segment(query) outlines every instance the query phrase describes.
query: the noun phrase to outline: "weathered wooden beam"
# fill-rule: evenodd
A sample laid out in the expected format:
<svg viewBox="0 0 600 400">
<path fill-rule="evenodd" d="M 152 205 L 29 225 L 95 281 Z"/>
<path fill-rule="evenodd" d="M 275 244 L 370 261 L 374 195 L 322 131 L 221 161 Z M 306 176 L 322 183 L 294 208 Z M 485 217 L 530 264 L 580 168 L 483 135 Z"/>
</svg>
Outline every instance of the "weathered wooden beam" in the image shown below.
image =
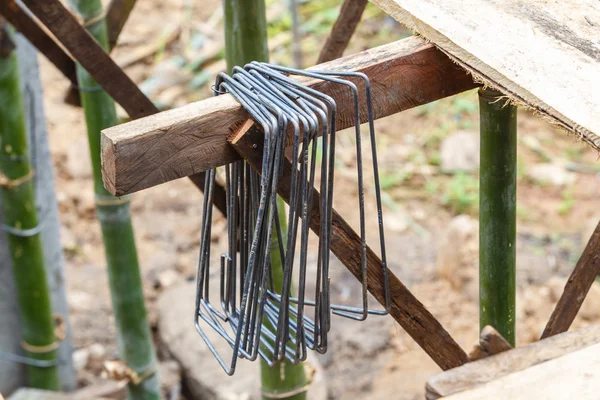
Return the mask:
<svg viewBox="0 0 600 400">
<path fill-rule="evenodd" d="M 71 53 L 109 95 L 124 108 L 133 119 L 139 118 L 159 112 L 158 108 L 145 96 L 137 86 L 114 62 L 110 57 L 88 32 L 83 28 L 71 13 L 57 0 L 22 0 L 40 20 Z M 215 190 L 215 206 L 226 216 L 225 192 L 223 187 L 217 186 Z M 190 178 L 201 192 L 204 186 L 204 174 L 199 172 L 196 176 Z"/>
<path fill-rule="evenodd" d="M 66 54 L 47 34 L 14 0 L 4 0 L 0 2 L 0 12 L 6 19 L 18 31 L 44 55 L 51 63 L 55 65 L 72 84 L 77 85 L 75 64 L 69 55 Z"/>
<path fill-rule="evenodd" d="M 317 61 L 318 64 L 333 60 L 342 56 L 361 18 L 368 1 L 366 0 L 344 0 L 338 17 L 331 30 L 330 34 L 322 48 Z"/>
<path fill-rule="evenodd" d="M 596 227 L 573 271 L 566 284 L 563 292 L 542 334 L 541 339 L 567 331 L 575 318 L 589 290 L 600 272 L 600 222 Z"/>
<path fill-rule="evenodd" d="M 110 49 L 114 48 L 117 42 L 119 36 L 137 0 L 112 0 L 107 9 L 106 18 L 109 46 Z"/>
<path fill-rule="evenodd" d="M 600 342 L 600 325 L 593 325 L 571 332 L 560 334 L 549 339 L 542 340 L 476 361 L 467 363 L 459 368 L 444 372 L 430 379 L 426 385 L 426 400 L 432 400 L 442 398 L 477 387 L 484 386 L 490 382 L 507 376 L 514 375 L 531 367 L 579 350 Z M 527 399 L 550 398 L 533 395 L 529 396 L 488 396 L 478 397 L 478 399 Z M 558 396 L 553 398 L 560 399 L 565 397 Z"/>
<path fill-rule="evenodd" d="M 65 47 L 115 101 L 121 105 L 132 118 L 138 118 L 156 113 L 157 109 L 153 104 L 110 57 L 86 30 L 82 27 L 74 16 L 57 0 L 23 0 L 24 3 L 55 36 Z"/>
<path fill-rule="evenodd" d="M 390 314 L 440 367 L 444 370 L 456 367 L 468 362 L 468 356 L 460 347 L 438 321 L 393 273 L 389 270 L 389 285 L 391 293 L 391 307 Z M 361 263 L 362 246 L 360 237 L 337 212 L 333 209 L 330 249 L 352 274 L 358 279 L 362 279 L 362 268 Z M 248 119 L 230 139 L 232 148 L 243 157 L 256 172 L 261 173 L 264 133 Z M 368 283 L 368 290 L 381 304 L 385 306 L 384 280 L 381 260 L 367 245 Z M 279 179 L 278 194 L 289 204 L 289 199 L 292 168 L 290 161 L 284 160 Z M 321 213 L 319 192 L 315 188 L 310 217 L 310 227 L 318 236 L 320 233 Z"/>
<path fill-rule="evenodd" d="M 535 0 L 470 0 L 467 5 L 463 0 L 370 0 L 376 5 L 398 21 L 429 40 L 475 75 L 477 79 L 509 96 L 513 100 L 547 117 L 552 122 L 574 132 L 595 149 L 600 150 L 600 94 L 599 88 L 600 66 L 600 8 L 597 0 L 557 1 Z"/>
<path fill-rule="evenodd" d="M 229 95 L 222 95 L 104 130 L 102 141 L 104 183 L 108 190 L 117 195 L 127 194 L 228 163 L 240 158 L 227 142 L 227 137 L 249 117 L 238 102 Z M 470 77 L 443 54 L 420 38 L 412 37 L 312 67 L 316 70 L 360 71 L 368 75 L 371 82 L 375 118 L 380 118 L 476 87 Z M 298 80 L 333 97 L 337 103 L 337 128 L 342 129 L 354 125 L 353 104 L 350 91 L 340 85 L 309 79 Z M 361 98 L 361 120 L 366 121 L 366 102 Z M 353 80 L 363 94 L 364 86 L 363 80 Z"/>
</svg>

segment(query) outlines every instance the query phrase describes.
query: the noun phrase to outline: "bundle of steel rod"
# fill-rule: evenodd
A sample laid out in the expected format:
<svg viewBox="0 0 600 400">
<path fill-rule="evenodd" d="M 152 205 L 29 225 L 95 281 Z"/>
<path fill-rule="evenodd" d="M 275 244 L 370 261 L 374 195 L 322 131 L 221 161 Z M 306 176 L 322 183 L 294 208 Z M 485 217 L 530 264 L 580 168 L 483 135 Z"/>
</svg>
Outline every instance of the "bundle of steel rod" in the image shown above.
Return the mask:
<svg viewBox="0 0 600 400">
<path fill-rule="evenodd" d="M 210 170 L 206 175 L 194 321 L 198 332 L 228 375 L 234 373 L 238 357 L 254 360 L 259 356 L 270 365 L 284 359 L 297 363 L 307 358 L 307 348 L 324 354 L 327 350 L 332 314 L 363 321 L 369 314 L 384 315 L 390 310 L 390 299 L 372 106 L 369 80 L 363 73 L 299 70 L 253 61 L 243 68 L 235 67 L 232 75 L 219 74 L 214 88 L 215 94 L 230 93 L 240 102 L 264 133 L 264 145 L 261 171 L 255 171 L 243 160 L 224 167 L 224 171 Z M 289 75 L 301 75 L 327 81 L 353 93 L 354 97 L 356 166 L 361 247 L 361 301 L 359 305 L 331 304 L 329 265 L 332 224 L 336 150 L 336 103 L 331 97 L 299 83 Z M 386 308 L 377 310 L 369 308 L 368 295 L 365 194 L 360 116 L 359 89 L 347 77 L 364 80 L 367 111 L 373 176 L 372 181 L 377 208 L 378 234 L 385 288 Z M 216 178 L 224 174 L 227 195 L 227 251 L 218 257 L 211 255 L 212 204 Z M 280 171 L 285 161 L 292 164 L 286 232 L 279 219 L 285 212 L 276 202 Z M 320 189 L 320 225 L 317 232 L 318 244 L 309 240 L 310 220 L 316 183 Z M 217 350 L 214 340 L 224 340 L 232 350 L 231 359 Z M 279 254 L 282 270 L 275 274 L 271 265 L 271 251 Z M 218 293 L 210 294 L 211 279 L 218 279 Z M 317 261 L 309 267 L 308 255 L 317 254 Z M 280 245 L 272 250 L 272 237 Z M 293 281 L 297 281 L 297 294 L 294 293 Z M 286 149 L 292 132 L 291 147 Z"/>
</svg>

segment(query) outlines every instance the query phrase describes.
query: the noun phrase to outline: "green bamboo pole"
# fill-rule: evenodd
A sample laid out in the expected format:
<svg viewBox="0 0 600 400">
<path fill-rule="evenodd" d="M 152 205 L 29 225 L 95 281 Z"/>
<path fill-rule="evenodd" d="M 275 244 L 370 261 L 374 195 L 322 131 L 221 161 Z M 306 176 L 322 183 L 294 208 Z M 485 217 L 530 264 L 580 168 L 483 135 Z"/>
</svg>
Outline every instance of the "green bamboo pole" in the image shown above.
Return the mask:
<svg viewBox="0 0 600 400">
<path fill-rule="evenodd" d="M 148 323 L 131 218 L 129 197 L 115 198 L 105 189 L 102 182 L 100 152 L 100 130 L 118 124 L 114 101 L 110 96 L 102 90 L 89 74 L 78 64 L 77 73 L 81 99 L 85 114 L 90 152 L 92 161 L 97 216 L 101 226 L 108 270 L 109 283 L 117 330 L 117 338 L 121 357 L 127 365 L 141 377 L 146 377 L 137 385 L 131 382 L 128 387 L 130 399 L 160 399 L 159 381 L 155 370 L 157 366 L 155 352 Z M 82 18 L 90 34 L 107 50 L 107 25 L 102 17 L 102 5 L 100 0 L 70 0 L 71 6 Z"/>
<path fill-rule="evenodd" d="M 480 328 L 490 325 L 497 329 L 508 342 L 515 346 L 515 273 L 516 251 L 516 182 L 517 148 L 516 127 L 517 109 L 500 98 L 502 94 L 490 89 L 479 89 L 481 147 L 480 152 L 480 268 L 479 272 L 480 292 Z"/>
<path fill-rule="evenodd" d="M 28 158 L 27 141 L 23 102 L 20 86 L 17 56 L 10 37 L 8 24 L 3 23 L 0 16 L 0 185 L 2 193 L 2 206 L 5 225 L 20 230 L 34 229 L 39 223 L 35 202 L 33 179 L 33 171 Z M 27 357 L 51 363 L 56 360 L 56 342 L 52 313 L 44 263 L 43 251 L 40 234 L 24 237 L 7 232 L 22 323 L 22 338 Z M 50 390 L 61 390 L 57 366 L 41 367 L 29 365 L 27 370 L 28 386 Z"/>
<path fill-rule="evenodd" d="M 225 32 L 226 47 L 225 52 L 229 72 L 237 65 L 241 66 L 252 61 L 268 61 L 268 52 L 265 5 L 264 0 L 224 0 Z M 263 394 L 281 395 L 304 387 L 307 382 L 303 364 L 294 365 L 285 360 L 277 363 L 272 369 L 261 359 L 261 381 Z M 275 289 L 280 293 L 283 279 L 283 271 L 282 262 L 279 252 L 277 233 L 273 230 L 271 245 L 271 267 Z M 282 199 L 278 198 L 279 219 L 282 230 L 286 230 L 285 204 Z M 301 400 L 306 400 L 306 394 L 303 390 L 301 393 L 285 397 L 277 397 L 282 399 Z M 265 400 L 270 399 L 270 396 L 263 396 Z"/>
</svg>

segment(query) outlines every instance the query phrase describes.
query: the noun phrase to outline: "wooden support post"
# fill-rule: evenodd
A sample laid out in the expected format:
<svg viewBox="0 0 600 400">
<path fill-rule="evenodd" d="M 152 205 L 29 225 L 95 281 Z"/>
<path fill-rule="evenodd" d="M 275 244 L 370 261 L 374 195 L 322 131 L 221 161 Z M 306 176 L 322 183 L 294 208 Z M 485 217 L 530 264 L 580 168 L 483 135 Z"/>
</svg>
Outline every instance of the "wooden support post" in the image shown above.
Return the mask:
<svg viewBox="0 0 600 400">
<path fill-rule="evenodd" d="M 583 252 L 565 286 L 563 293 L 556 306 L 547 324 L 541 337 L 543 339 L 567 331 L 575 318 L 589 290 L 600 272 L 600 223 L 599 223 L 587 244 Z"/>
<path fill-rule="evenodd" d="M 114 194 L 123 195 L 229 163 L 241 159 L 228 144 L 226 138 L 247 119 L 248 115 L 240 104 L 231 96 L 227 94 L 194 103 L 149 117 L 104 130 L 102 141 L 104 184 Z M 473 88 L 477 86 L 466 73 L 431 45 L 416 37 L 412 37 L 313 67 L 318 70 L 358 71 L 370 76 L 375 118 L 380 118 Z M 299 81 L 333 97 L 337 103 L 337 129 L 343 129 L 354 125 L 354 111 L 350 90 L 340 85 L 309 79 L 299 79 Z M 366 121 L 367 112 L 364 97 L 364 81 L 353 80 L 361 94 L 361 120 Z"/>
<path fill-rule="evenodd" d="M 390 314 L 440 367 L 445 370 L 456 367 L 468 362 L 467 355 L 431 313 L 419 301 L 390 270 L 389 279 L 392 301 Z M 334 209 L 332 223 L 331 250 L 336 256 L 357 279 L 361 280 L 361 239 Z M 231 145 L 249 164 L 256 172 L 261 173 L 263 146 L 263 132 L 248 119 L 230 139 Z M 367 246 L 368 282 L 368 290 L 381 304 L 385 304 L 382 267 L 381 259 Z M 285 201 L 289 203 L 291 172 L 292 164 L 286 160 L 280 173 L 278 193 Z M 319 208 L 320 200 L 320 193 L 315 188 L 312 206 L 310 228 L 318 235 L 320 231 L 321 212 Z"/>
<path fill-rule="evenodd" d="M 319 55 L 318 64 L 333 60 L 342 56 L 361 18 L 368 1 L 366 0 L 345 0 L 341 8 L 338 18 L 334 24 L 330 33 Z"/>
</svg>

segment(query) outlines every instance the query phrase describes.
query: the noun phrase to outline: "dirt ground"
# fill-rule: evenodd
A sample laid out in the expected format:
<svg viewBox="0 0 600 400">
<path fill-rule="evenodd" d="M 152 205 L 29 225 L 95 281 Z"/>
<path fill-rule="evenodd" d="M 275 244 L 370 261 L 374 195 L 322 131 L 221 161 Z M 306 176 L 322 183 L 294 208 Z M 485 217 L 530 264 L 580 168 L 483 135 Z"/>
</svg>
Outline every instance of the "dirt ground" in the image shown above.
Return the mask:
<svg viewBox="0 0 600 400">
<path fill-rule="evenodd" d="M 447 137 L 460 132 L 477 136 L 478 126 L 477 92 L 470 92 L 376 121 L 387 227 L 388 256 L 391 267 L 466 350 L 471 348 L 478 336 L 476 224 L 471 224 L 477 217 L 477 173 L 471 172 L 456 174 L 441 171 L 441 147 Z M 568 276 L 600 215 L 596 201 L 600 193 L 597 154 L 575 138 L 525 111 L 519 111 L 518 199 L 518 284 L 517 345 L 522 345 L 537 339 Z M 46 109 L 62 226 L 63 247 L 67 255 L 66 273 L 75 347 L 81 349 L 98 343 L 105 347 L 107 359 L 116 356 L 116 345 L 100 230 L 95 218 L 91 175 L 82 110 L 63 103 L 67 82 L 48 61 L 41 59 Z M 219 55 L 223 43 L 219 1 L 154 0 L 139 2 L 124 30 L 115 57 L 154 100 L 164 107 L 175 107 L 207 96 L 215 73 L 225 67 Z M 423 398 L 425 380 L 440 371 L 398 325 L 369 318 L 363 340 L 341 335 L 335 345 L 333 359 L 323 358 L 331 399 Z M 156 298 L 164 288 L 178 282 L 194 279 L 200 226 L 201 194 L 184 178 L 133 195 L 133 217 L 151 324 L 156 328 Z M 351 133 L 341 134 L 335 208 L 357 227 L 355 205 L 347 199 L 356 198 L 355 158 Z M 335 13 L 327 8 L 336 2 L 327 1 L 302 4 L 304 65 L 312 65 Z M 369 5 L 364 20 L 347 54 L 407 36 L 407 32 Z M 272 62 L 291 63 L 291 46 L 285 7 L 271 0 L 269 10 Z M 593 292 L 575 326 L 600 321 L 600 298 Z M 540 164 L 551 164 L 566 178 L 557 184 L 544 182 L 531 173 Z M 80 385 L 97 381 L 97 367 L 79 370 Z M 346 281 L 341 270 L 336 290 L 343 291 Z M 372 333 L 379 329 L 386 332 L 380 344 Z M 376 218 L 368 220 L 368 232 L 376 232 Z M 454 218 L 461 213 L 475 219 L 463 218 L 464 226 Z M 462 250 L 458 256 L 447 249 L 456 247 Z M 374 210 L 374 202 L 369 198 L 369 211 Z"/>
</svg>

